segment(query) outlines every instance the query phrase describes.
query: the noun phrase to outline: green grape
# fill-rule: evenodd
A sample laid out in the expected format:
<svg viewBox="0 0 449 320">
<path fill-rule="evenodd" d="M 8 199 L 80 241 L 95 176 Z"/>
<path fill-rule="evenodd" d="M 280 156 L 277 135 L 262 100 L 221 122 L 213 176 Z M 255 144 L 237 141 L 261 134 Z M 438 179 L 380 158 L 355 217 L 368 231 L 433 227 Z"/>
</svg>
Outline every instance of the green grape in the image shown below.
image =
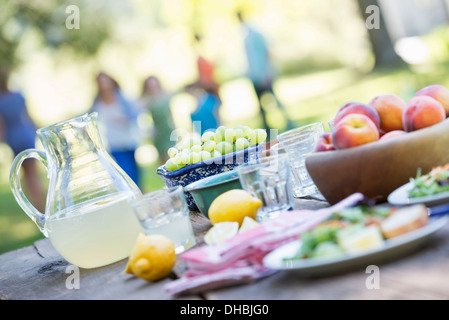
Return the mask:
<svg viewBox="0 0 449 320">
<path fill-rule="evenodd" d="M 246 126 L 245 128 L 244 126 L 243 133 L 243 137 L 248 139 L 248 137 L 249 139 L 253 131 L 251 128 Z"/>
<path fill-rule="evenodd" d="M 171 158 L 167 160 L 165 164 L 165 168 L 169 171 L 173 171 L 178 169 L 177 165 L 173 163 L 173 159 Z"/>
<path fill-rule="evenodd" d="M 214 140 L 217 144 L 218 143 L 225 140 L 225 137 L 224 132 L 220 131 L 217 130 L 214 136 Z"/>
<path fill-rule="evenodd" d="M 190 149 L 191 152 L 195 152 L 198 153 L 202 151 L 202 149 L 201 145 L 193 145 Z"/>
<path fill-rule="evenodd" d="M 236 140 L 235 145 L 237 150 L 241 150 L 247 148 L 249 145 L 249 143 L 247 139 L 242 137 Z"/>
<path fill-rule="evenodd" d="M 249 132 L 248 139 L 247 137 L 249 144 L 249 146 L 255 145 L 257 142 L 256 137 L 257 139 L 255 130 L 252 130 L 250 134 Z"/>
<path fill-rule="evenodd" d="M 244 133 L 243 129 L 239 128 L 234 128 L 234 141 L 238 140 L 236 139 L 242 138 L 244 137 Z"/>
<path fill-rule="evenodd" d="M 226 141 L 232 144 L 235 140 L 234 130 L 229 128 L 225 130 L 225 141 Z"/>
<path fill-rule="evenodd" d="M 205 143 L 211 140 L 214 140 L 215 134 L 215 132 L 211 131 L 208 131 L 204 132 L 201 139 L 203 143 Z"/>
<path fill-rule="evenodd" d="M 184 142 L 180 145 L 179 150 L 183 151 L 186 150 L 190 150 L 190 146 L 189 145 L 187 142 Z"/>
<path fill-rule="evenodd" d="M 177 165 L 177 169 L 180 169 L 186 166 L 186 164 L 182 163 L 181 163 Z"/>
<path fill-rule="evenodd" d="M 218 142 L 223 141 L 224 141 L 225 137 L 225 132 L 227 128 L 224 126 L 220 126 L 216 129 L 215 138 L 217 137 L 217 132 L 221 138 L 221 139 L 217 141 L 216 138 L 214 141 L 218 143 Z"/>
<path fill-rule="evenodd" d="M 205 151 L 201 151 L 200 154 L 200 159 L 201 161 L 205 161 L 211 159 L 211 156 L 210 152 Z"/>
<path fill-rule="evenodd" d="M 221 152 L 220 152 L 217 150 L 213 150 L 213 152 L 211 152 L 212 159 L 213 158 L 221 157 L 222 156 Z"/>
<path fill-rule="evenodd" d="M 175 157 L 171 158 L 173 163 L 173 164 L 178 165 L 182 163 L 182 161 L 181 154 L 177 154 Z"/>
<path fill-rule="evenodd" d="M 262 129 L 256 129 L 254 130 L 256 138 L 256 143 L 260 143 L 266 140 L 267 136 L 267 134 L 266 130 Z"/>
<path fill-rule="evenodd" d="M 234 152 L 233 151 L 233 144 L 230 143 L 226 141 L 224 141 L 217 144 L 216 149 L 218 151 L 223 155 Z"/>
<path fill-rule="evenodd" d="M 181 163 L 185 165 L 189 164 L 190 157 L 190 153 L 188 152 L 181 152 L 179 155 L 181 159 Z"/>
<path fill-rule="evenodd" d="M 190 137 L 182 143 L 181 150 L 189 149 L 196 145 L 201 145 L 201 139 L 197 137 Z"/>
<path fill-rule="evenodd" d="M 201 160 L 200 155 L 199 153 L 195 152 L 191 152 L 189 157 L 189 161 L 191 165 L 192 164 L 199 162 Z"/>
<path fill-rule="evenodd" d="M 174 158 L 178 153 L 178 149 L 174 147 L 170 147 L 172 148 L 169 148 L 167 152 L 169 157 L 172 158 Z"/>
<path fill-rule="evenodd" d="M 189 138 L 189 146 L 191 147 L 195 145 L 201 145 L 202 141 L 201 142 L 201 138 L 197 137 L 193 137 Z"/>
<path fill-rule="evenodd" d="M 210 141 L 205 142 L 203 145 L 203 150 L 210 152 L 211 152 L 215 149 L 216 145 L 215 141 L 210 140 Z"/>
</svg>

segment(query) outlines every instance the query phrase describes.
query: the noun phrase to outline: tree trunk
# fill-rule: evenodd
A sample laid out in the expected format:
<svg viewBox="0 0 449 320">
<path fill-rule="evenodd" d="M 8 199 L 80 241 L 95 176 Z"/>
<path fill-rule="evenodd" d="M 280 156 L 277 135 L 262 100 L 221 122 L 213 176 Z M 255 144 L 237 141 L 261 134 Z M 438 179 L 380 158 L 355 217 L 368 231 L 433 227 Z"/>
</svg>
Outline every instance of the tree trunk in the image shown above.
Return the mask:
<svg viewBox="0 0 449 320">
<path fill-rule="evenodd" d="M 378 28 L 367 28 L 368 34 L 371 44 L 374 56 L 375 56 L 375 68 L 380 68 L 397 67 L 405 64 L 399 55 L 395 52 L 393 43 L 388 31 L 386 23 L 380 7 L 379 0 L 357 0 L 363 20 L 366 21 L 370 14 L 366 12 L 368 6 L 372 5 L 377 6 L 379 14 Z"/>
</svg>

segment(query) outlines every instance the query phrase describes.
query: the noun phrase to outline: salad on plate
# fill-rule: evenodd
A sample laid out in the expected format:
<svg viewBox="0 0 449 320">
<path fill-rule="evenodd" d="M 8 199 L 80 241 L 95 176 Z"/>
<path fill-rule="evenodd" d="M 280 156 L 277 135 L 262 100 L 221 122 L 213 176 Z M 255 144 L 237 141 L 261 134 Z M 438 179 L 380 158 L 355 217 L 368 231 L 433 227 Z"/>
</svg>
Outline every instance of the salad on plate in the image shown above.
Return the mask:
<svg viewBox="0 0 449 320">
<path fill-rule="evenodd" d="M 421 169 L 419 169 L 415 178 L 411 179 L 412 187 L 409 191 L 408 194 L 410 198 L 415 198 L 434 195 L 449 191 L 449 164 L 445 164 L 447 165 L 434 167 L 428 174 L 422 175 Z"/>
<path fill-rule="evenodd" d="M 334 213 L 327 219 L 314 228 L 302 234 L 300 238 L 301 244 L 297 253 L 293 257 L 284 258 L 284 261 L 298 260 L 316 258 L 339 258 L 349 254 L 357 254 L 382 248 L 385 244 L 386 240 L 394 238 L 420 228 L 428 224 L 428 219 L 427 208 L 421 204 L 417 204 L 411 206 L 398 208 L 378 205 L 378 206 L 359 205 L 359 206 L 347 208 L 339 212 Z"/>
</svg>

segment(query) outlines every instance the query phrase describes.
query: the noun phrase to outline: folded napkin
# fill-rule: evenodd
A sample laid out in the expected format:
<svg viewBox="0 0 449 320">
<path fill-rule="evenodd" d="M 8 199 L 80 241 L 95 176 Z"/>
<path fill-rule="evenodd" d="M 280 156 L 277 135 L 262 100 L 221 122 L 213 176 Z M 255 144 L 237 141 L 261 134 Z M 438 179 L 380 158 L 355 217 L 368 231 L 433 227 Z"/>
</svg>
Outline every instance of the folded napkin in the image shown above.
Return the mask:
<svg viewBox="0 0 449 320">
<path fill-rule="evenodd" d="M 263 259 L 266 254 L 287 243 L 297 240 L 302 233 L 313 228 L 325 220 L 333 213 L 348 207 L 356 205 L 366 198 L 360 193 L 355 193 L 331 207 L 315 210 L 302 210 L 286 211 L 275 219 L 264 222 L 254 228 L 239 234 L 221 243 L 214 245 L 204 245 L 187 251 L 178 257 L 186 262 L 187 270 L 182 277 L 167 284 L 164 289 L 170 296 L 178 296 L 184 294 L 194 294 L 221 287 L 252 282 L 261 278 L 274 274 L 278 270 L 272 270 L 263 266 Z"/>
</svg>

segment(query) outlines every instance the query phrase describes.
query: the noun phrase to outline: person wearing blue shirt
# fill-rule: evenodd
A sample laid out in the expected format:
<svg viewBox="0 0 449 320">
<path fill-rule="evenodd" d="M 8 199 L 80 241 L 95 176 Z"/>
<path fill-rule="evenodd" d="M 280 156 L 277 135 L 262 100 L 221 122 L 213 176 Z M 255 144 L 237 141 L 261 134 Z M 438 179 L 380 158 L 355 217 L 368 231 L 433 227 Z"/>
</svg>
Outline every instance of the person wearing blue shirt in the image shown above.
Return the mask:
<svg viewBox="0 0 449 320">
<path fill-rule="evenodd" d="M 290 129 L 294 127 L 285 110 L 276 96 L 272 88 L 273 78 L 272 67 L 271 65 L 268 46 L 267 42 L 263 34 L 256 30 L 245 22 L 242 13 L 238 11 L 237 17 L 242 27 L 244 38 L 244 47 L 248 66 L 246 75 L 252 83 L 259 102 L 260 110 L 262 116 L 263 124 L 266 130 L 269 131 L 270 127 L 269 122 L 268 124 L 266 113 L 261 103 L 261 99 L 264 94 L 267 93 L 271 94 L 276 100 L 277 104 L 287 121 L 287 129 Z"/>
<path fill-rule="evenodd" d="M 191 113 L 191 119 L 195 130 L 202 135 L 205 132 L 212 129 L 216 129 L 220 125 L 219 116 L 219 109 L 221 105 L 221 100 L 213 93 L 198 87 L 197 85 L 191 85 L 186 88 L 186 91 L 192 94 L 196 98 L 197 102 L 197 106 L 195 110 Z"/>
<path fill-rule="evenodd" d="M 0 141 L 5 142 L 11 148 L 15 155 L 27 149 L 35 148 L 36 136 L 36 128 L 35 124 L 28 113 L 25 99 L 21 93 L 10 91 L 7 84 L 9 73 L 5 70 L 0 70 Z M 36 164 L 34 160 L 28 160 L 23 162 L 22 166 L 24 170 L 24 181 L 32 203 L 39 211 L 43 212 L 45 204 L 45 197 L 38 173 Z"/>
</svg>

